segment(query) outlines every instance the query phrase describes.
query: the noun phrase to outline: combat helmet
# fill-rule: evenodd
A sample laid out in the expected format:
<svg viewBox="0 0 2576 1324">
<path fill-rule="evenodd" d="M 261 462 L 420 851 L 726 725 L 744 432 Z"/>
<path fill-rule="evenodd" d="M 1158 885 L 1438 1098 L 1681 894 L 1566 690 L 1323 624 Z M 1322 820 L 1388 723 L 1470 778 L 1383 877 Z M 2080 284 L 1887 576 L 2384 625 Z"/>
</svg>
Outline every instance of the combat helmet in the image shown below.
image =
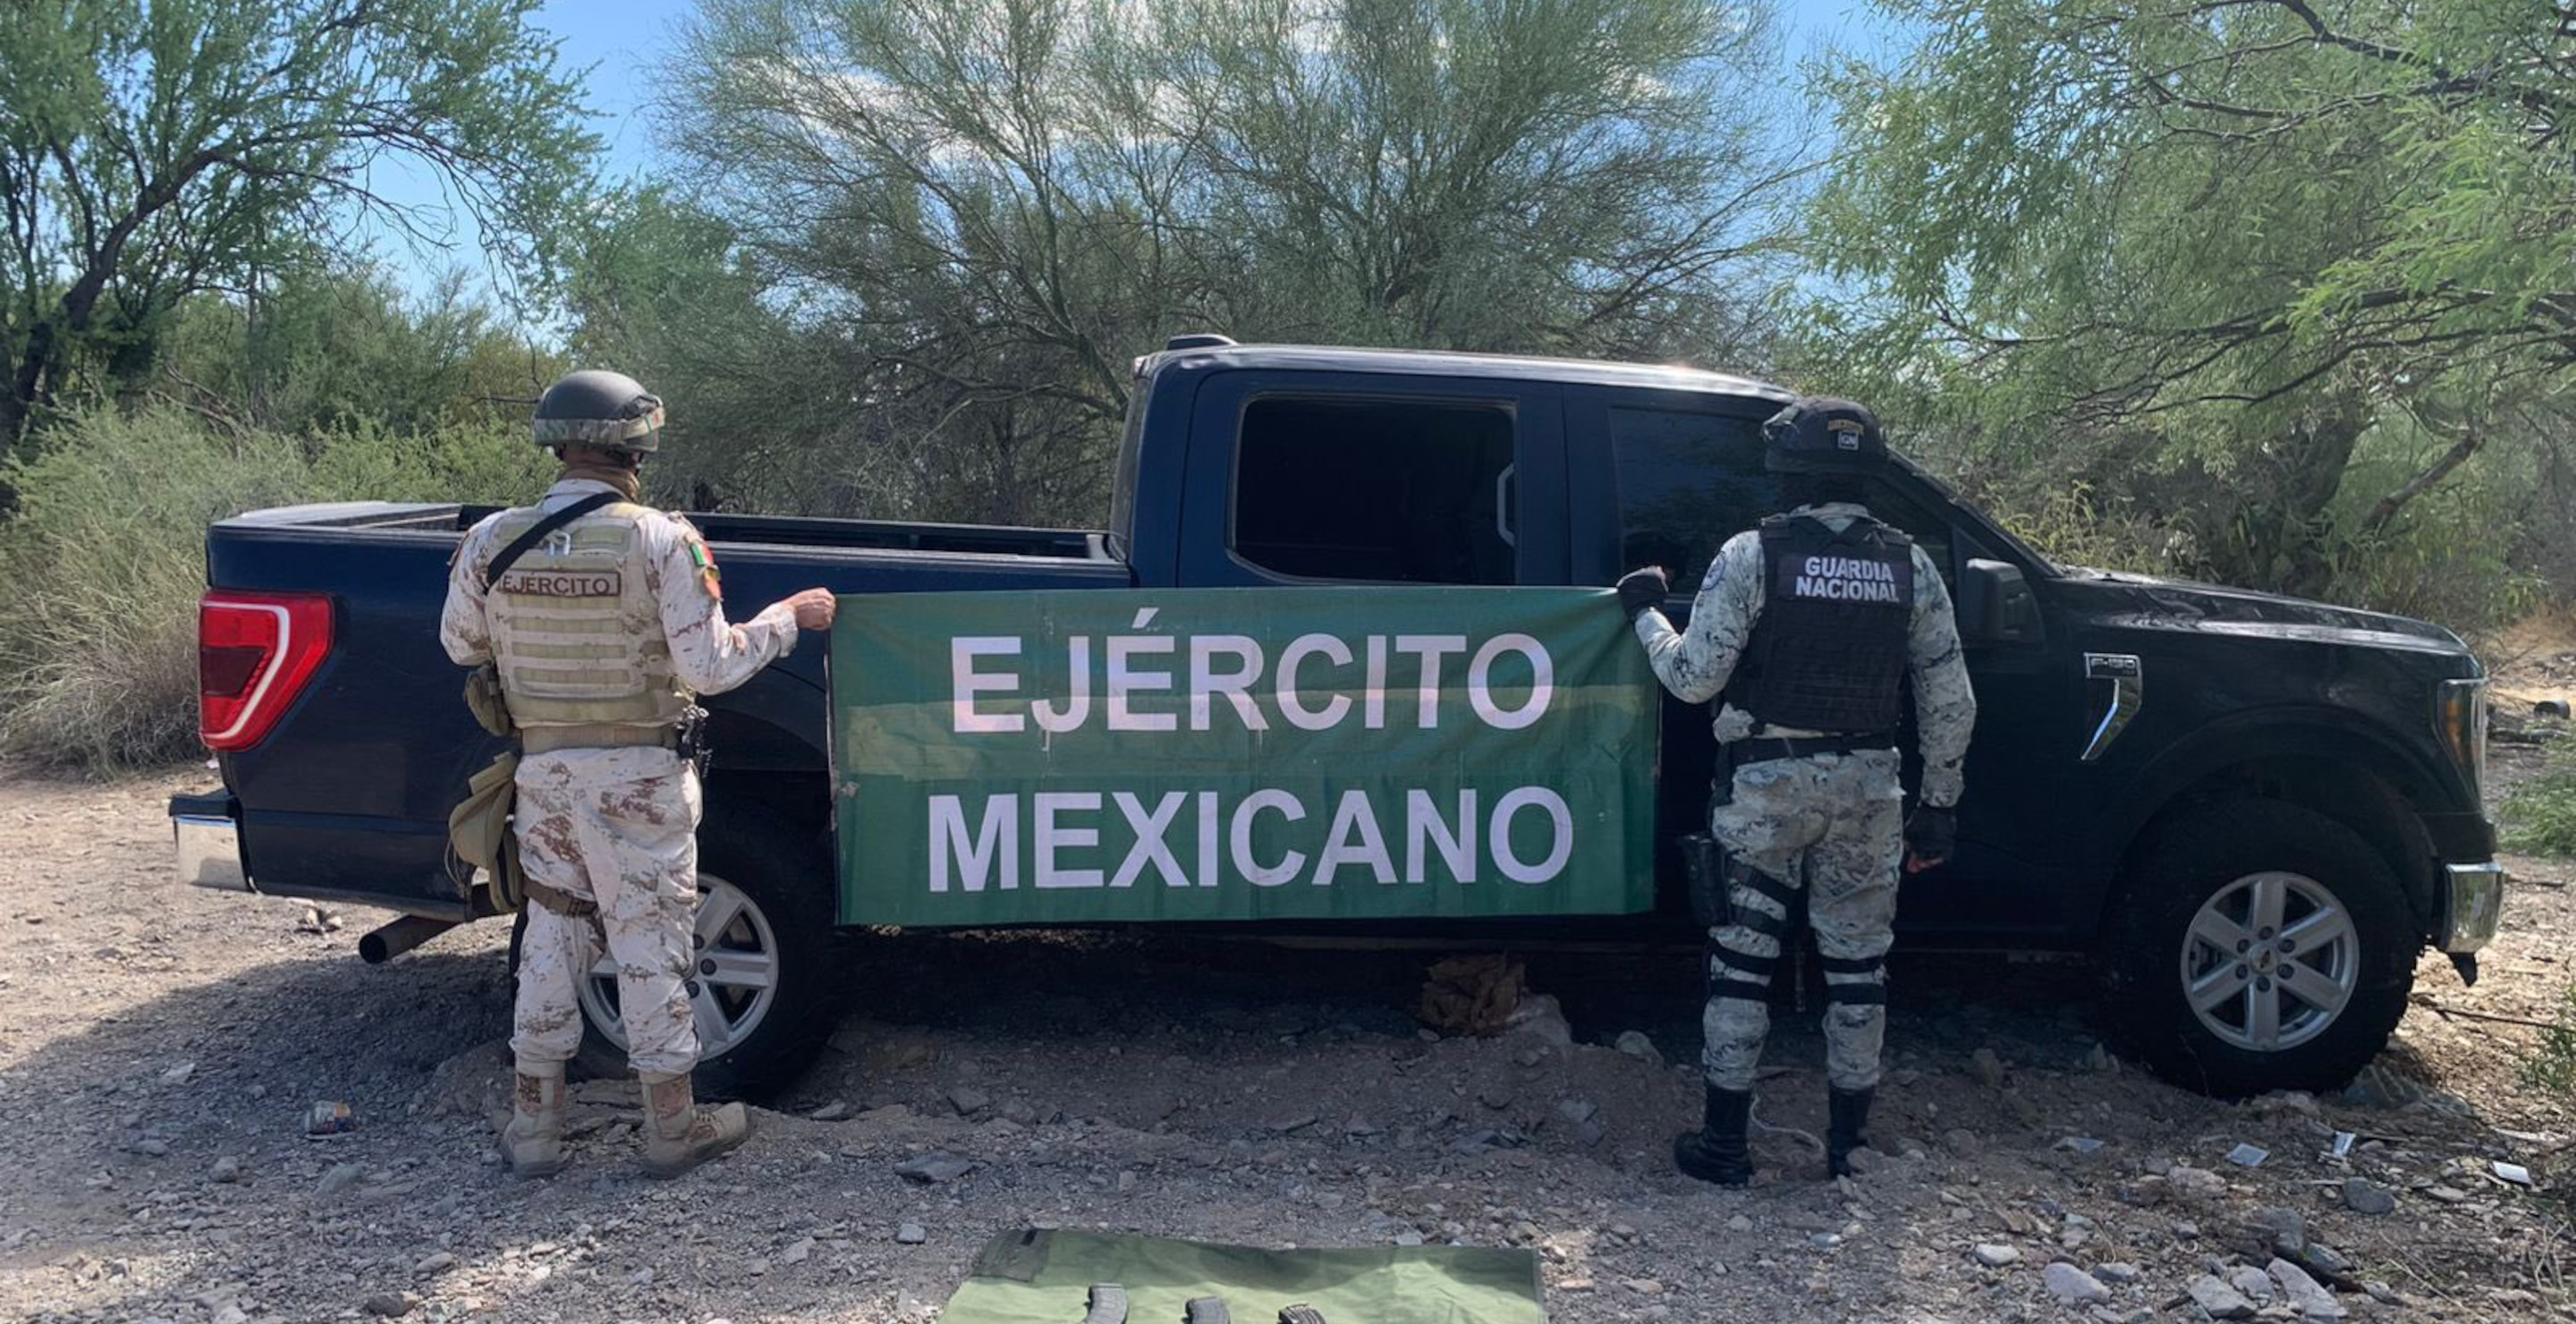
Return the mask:
<svg viewBox="0 0 2576 1324">
<path fill-rule="evenodd" d="M 640 453 L 656 452 L 664 415 L 663 403 L 633 378 L 617 372 L 593 369 L 570 372 L 547 389 L 539 401 L 534 418 L 534 439 L 541 446 L 581 445 Z"/>
</svg>

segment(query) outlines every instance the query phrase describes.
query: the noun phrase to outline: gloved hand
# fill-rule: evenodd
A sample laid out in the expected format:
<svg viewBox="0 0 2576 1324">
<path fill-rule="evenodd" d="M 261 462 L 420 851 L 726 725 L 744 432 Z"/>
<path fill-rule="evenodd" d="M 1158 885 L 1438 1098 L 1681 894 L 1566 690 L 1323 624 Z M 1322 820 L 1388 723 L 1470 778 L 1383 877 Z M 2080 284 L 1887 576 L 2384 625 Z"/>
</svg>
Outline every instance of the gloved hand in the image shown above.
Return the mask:
<svg viewBox="0 0 2576 1324">
<path fill-rule="evenodd" d="M 1906 823 L 1903 836 L 1907 852 L 1906 872 L 1919 872 L 1945 863 L 1955 849 L 1957 828 L 1955 808 L 1924 805 L 1917 808 Z"/>
<path fill-rule="evenodd" d="M 1666 571 L 1659 567 L 1644 567 L 1630 572 L 1617 581 L 1616 590 L 1621 608 L 1631 622 L 1647 609 L 1661 605 L 1669 593 L 1669 581 Z"/>
</svg>

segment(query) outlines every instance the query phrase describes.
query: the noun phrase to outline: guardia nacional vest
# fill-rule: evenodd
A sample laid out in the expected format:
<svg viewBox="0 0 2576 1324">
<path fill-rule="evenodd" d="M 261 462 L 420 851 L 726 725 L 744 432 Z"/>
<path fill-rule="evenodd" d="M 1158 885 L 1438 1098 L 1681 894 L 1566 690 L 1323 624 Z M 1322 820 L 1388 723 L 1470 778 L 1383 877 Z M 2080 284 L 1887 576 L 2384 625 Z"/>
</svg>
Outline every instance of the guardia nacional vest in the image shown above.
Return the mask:
<svg viewBox="0 0 2576 1324">
<path fill-rule="evenodd" d="M 1748 640 L 1737 682 L 1729 687 L 1728 700 L 1768 726 L 1833 733 L 1893 734 L 1901 717 L 1901 688 L 1907 672 L 1915 589 L 1911 539 L 1871 518 L 1855 518 L 1840 533 L 1818 518 L 1782 514 L 1765 521 L 1759 531 L 1766 576 L 1765 603 Z"/>
<path fill-rule="evenodd" d="M 605 724 L 672 725 L 678 722 L 691 697 L 675 677 L 660 614 L 646 580 L 643 520 L 652 512 L 639 505 L 618 502 L 587 515 L 548 535 L 488 587 L 486 605 L 501 684 L 514 720 L 522 727 Z M 492 547 L 505 546 L 536 523 L 542 511 L 530 507 L 505 513 L 494 531 Z"/>
</svg>

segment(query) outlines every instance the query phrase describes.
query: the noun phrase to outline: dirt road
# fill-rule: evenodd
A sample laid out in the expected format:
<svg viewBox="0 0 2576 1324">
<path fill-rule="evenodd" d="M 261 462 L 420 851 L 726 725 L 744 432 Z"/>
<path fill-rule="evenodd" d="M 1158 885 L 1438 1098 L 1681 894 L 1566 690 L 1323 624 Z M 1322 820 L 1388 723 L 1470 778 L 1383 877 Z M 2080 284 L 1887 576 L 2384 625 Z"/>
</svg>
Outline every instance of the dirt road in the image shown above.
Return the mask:
<svg viewBox="0 0 2576 1324">
<path fill-rule="evenodd" d="M 1574 1039 L 1424 1040 L 1408 1015 L 1424 956 L 1301 954 L 1177 941 L 907 938 L 861 949 L 855 1016 L 741 1155 L 673 1184 L 639 1178 L 628 1085 L 581 1086 L 577 1166 L 551 1183 L 517 1183 L 498 1166 L 484 1114 L 505 1083 L 505 928 L 455 930 L 383 969 L 358 963 L 354 938 L 383 917 L 343 911 L 339 932 L 305 932 L 303 904 L 194 891 L 171 883 L 162 798 L 207 780 L 196 770 L 104 788 L 0 777 L 0 921 L 12 942 L 0 989 L 0 1319 L 209 1323 L 346 1318 L 729 1321 L 930 1319 L 987 1236 L 1034 1223 L 1279 1245 L 1447 1241 L 1537 1248 L 1554 1319 L 2184 1320 L 2260 1309 L 2272 1317 L 2470 1320 L 2566 1317 L 2568 1111 L 2517 1086 L 2513 1064 L 2537 1031 L 2435 1013 L 2429 1006 L 2543 1020 L 2570 976 L 2571 903 L 2563 887 L 2525 886 L 2477 990 L 2428 958 L 2401 1039 L 2348 1098 L 2212 1103 L 2118 1066 L 2090 1037 L 2083 967 L 1900 958 L 1878 1171 L 1838 1189 L 1796 1139 L 1764 1136 L 1756 1188 L 1722 1193 L 1675 1176 L 1666 1146 L 1696 1114 L 1694 981 L 1687 957 L 1530 958 L 1532 985 L 1563 1000 Z M 1787 1018 L 1775 1037 L 1762 1115 L 1813 1129 L 1822 1118 L 1821 1043 L 1809 1018 Z M 2293 1305 L 2266 1266 L 2281 1252 L 2326 1270 L 2329 1283 Z M 976 1165 L 947 1182 L 911 1184 L 894 1167 L 935 1148 Z M 345 1100 L 360 1124 L 348 1137 L 304 1139 L 308 1106 Z M 2532 1168 L 2538 1193 L 2499 1182 L 2494 1159 Z M 2320 1158 L 2336 1130 L 2360 1137 L 2347 1162 Z M 2241 1142 L 2269 1151 L 2257 1168 L 2226 1160 Z M 2519 860 L 2524 873 L 2563 882 L 2566 869 Z"/>
</svg>

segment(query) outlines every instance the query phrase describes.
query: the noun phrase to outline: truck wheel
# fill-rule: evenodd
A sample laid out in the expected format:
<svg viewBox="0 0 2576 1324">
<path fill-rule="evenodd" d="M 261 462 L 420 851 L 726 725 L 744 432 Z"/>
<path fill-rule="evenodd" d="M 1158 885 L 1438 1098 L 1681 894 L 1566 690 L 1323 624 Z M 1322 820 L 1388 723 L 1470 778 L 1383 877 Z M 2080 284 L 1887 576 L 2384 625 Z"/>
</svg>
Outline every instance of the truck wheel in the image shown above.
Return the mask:
<svg viewBox="0 0 2576 1324">
<path fill-rule="evenodd" d="M 698 965 L 690 990 L 702 1047 L 694 1082 L 700 1095 L 718 1098 L 761 1096 L 788 1083 L 809 1064 L 834 1024 L 833 913 L 829 852 L 819 834 L 804 834 L 766 814 L 738 810 L 707 820 L 700 831 L 700 901 L 694 935 Z M 605 957 L 579 989 L 586 1030 L 576 1062 L 594 1078 L 629 1075 L 613 961 Z"/>
<path fill-rule="evenodd" d="M 2349 829 L 2313 811 L 2275 802 L 2238 800 L 2202 808 L 2166 826 L 2132 856 L 2107 937 L 2108 995 L 2114 1026 L 2127 1047 L 2170 1081 L 2224 1098 L 2282 1089 L 2321 1091 L 2341 1088 L 2384 1047 L 2405 1009 L 2421 940 L 2388 862 Z"/>
</svg>

